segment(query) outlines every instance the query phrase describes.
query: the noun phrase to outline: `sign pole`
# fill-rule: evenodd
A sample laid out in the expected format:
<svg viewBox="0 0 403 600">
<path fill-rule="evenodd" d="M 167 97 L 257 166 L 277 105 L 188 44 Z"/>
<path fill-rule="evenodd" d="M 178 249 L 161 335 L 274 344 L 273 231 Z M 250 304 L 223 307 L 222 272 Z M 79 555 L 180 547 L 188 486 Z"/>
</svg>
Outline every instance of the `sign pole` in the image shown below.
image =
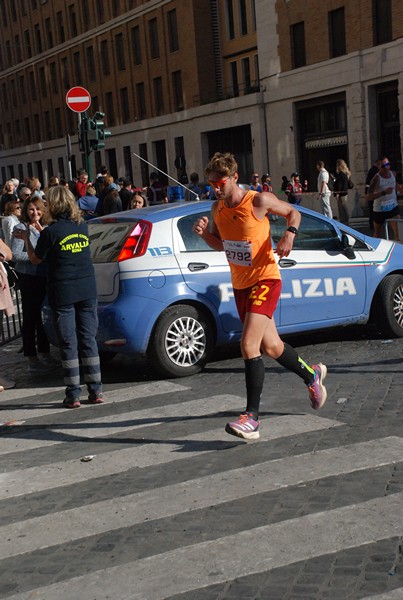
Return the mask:
<svg viewBox="0 0 403 600">
<path fill-rule="evenodd" d="M 71 143 L 71 139 L 69 134 L 67 134 L 66 137 L 66 149 L 67 157 L 68 181 L 72 181 L 72 171 L 71 162 L 72 152 Z"/>
</svg>

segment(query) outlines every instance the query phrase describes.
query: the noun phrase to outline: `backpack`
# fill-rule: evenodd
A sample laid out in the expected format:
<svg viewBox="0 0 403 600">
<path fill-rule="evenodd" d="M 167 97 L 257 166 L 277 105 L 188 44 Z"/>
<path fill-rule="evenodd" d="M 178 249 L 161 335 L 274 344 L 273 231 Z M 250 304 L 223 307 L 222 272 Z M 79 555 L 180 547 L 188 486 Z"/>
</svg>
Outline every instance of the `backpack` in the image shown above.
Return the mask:
<svg viewBox="0 0 403 600">
<path fill-rule="evenodd" d="M 334 185 L 336 181 L 336 177 L 331 173 L 329 171 L 329 179 L 327 184 L 330 191 L 334 191 Z"/>
<path fill-rule="evenodd" d="M 354 183 L 351 178 L 350 176 L 348 179 L 348 189 L 353 189 L 354 187 Z"/>
</svg>

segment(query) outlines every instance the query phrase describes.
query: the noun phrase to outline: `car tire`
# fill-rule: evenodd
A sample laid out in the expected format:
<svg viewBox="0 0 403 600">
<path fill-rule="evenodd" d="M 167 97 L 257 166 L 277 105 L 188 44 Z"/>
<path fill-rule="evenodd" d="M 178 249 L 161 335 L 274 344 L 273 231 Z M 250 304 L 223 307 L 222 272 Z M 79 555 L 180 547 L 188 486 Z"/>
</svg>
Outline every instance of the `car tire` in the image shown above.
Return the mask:
<svg viewBox="0 0 403 600">
<path fill-rule="evenodd" d="M 170 377 L 182 377 L 192 375 L 200 372 L 210 357 L 213 347 L 213 333 L 211 324 L 203 312 L 191 305 L 175 305 L 168 308 L 161 314 L 154 327 L 147 353 L 153 367 L 157 369 L 160 374 Z"/>
<path fill-rule="evenodd" d="M 403 337 L 403 275 L 395 274 L 386 277 L 381 283 L 378 289 L 377 296 L 377 301 L 375 313 L 375 324 L 382 335 L 386 337 Z"/>
</svg>

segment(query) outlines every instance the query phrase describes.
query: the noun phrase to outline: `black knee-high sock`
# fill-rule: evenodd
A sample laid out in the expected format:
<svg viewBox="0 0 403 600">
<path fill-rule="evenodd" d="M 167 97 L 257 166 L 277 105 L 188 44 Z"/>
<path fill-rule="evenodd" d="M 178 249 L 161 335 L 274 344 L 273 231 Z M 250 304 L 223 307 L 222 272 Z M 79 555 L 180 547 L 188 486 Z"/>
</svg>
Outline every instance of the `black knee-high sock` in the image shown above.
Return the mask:
<svg viewBox="0 0 403 600">
<path fill-rule="evenodd" d="M 264 380 L 265 370 L 264 364 L 261 356 L 245 360 L 245 377 L 247 396 L 247 403 L 246 412 L 252 412 L 256 420 L 258 419 L 259 407 Z"/>
<path fill-rule="evenodd" d="M 283 353 L 276 359 L 279 364 L 288 369 L 292 371 L 302 378 L 307 385 L 309 385 L 314 381 L 315 373 L 313 369 L 302 360 L 298 355 L 294 348 L 289 345 L 285 343 Z"/>
</svg>

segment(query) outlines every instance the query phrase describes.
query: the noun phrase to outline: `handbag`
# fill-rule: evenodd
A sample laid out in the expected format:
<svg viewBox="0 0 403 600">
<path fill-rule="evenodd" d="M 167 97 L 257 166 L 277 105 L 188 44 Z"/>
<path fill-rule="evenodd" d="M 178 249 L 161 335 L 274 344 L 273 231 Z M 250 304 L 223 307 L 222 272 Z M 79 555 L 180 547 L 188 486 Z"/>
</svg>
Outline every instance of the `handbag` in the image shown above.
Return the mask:
<svg viewBox="0 0 403 600">
<path fill-rule="evenodd" d="M 9 288 L 12 289 L 16 287 L 18 283 L 18 275 L 16 271 L 12 265 L 8 262 L 4 260 L 3 264 L 5 268 L 7 275 L 8 280 Z"/>
<path fill-rule="evenodd" d="M 350 176 L 348 179 L 348 189 L 353 189 L 354 187 L 354 183 L 351 178 Z"/>
</svg>

